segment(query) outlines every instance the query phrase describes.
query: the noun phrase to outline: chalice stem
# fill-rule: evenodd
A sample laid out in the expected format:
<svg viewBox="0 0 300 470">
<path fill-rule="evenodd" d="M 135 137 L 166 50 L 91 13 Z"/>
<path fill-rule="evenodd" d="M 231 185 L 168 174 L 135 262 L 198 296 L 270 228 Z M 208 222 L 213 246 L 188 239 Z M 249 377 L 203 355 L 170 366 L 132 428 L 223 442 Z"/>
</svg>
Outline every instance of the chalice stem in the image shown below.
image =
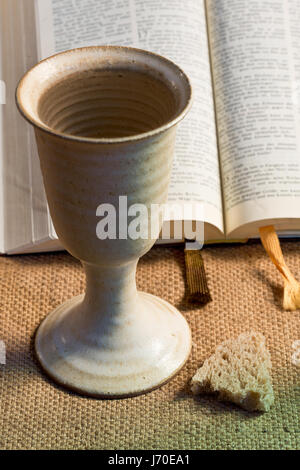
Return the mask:
<svg viewBox="0 0 300 470">
<path fill-rule="evenodd" d="M 116 322 L 124 320 L 135 311 L 138 297 L 135 278 L 136 272 L 137 260 L 122 265 L 104 266 L 99 266 L 82 262 L 86 276 L 86 289 L 84 299 L 82 305 L 84 311 L 96 328 L 99 320 L 104 316 L 114 317 Z"/>
</svg>

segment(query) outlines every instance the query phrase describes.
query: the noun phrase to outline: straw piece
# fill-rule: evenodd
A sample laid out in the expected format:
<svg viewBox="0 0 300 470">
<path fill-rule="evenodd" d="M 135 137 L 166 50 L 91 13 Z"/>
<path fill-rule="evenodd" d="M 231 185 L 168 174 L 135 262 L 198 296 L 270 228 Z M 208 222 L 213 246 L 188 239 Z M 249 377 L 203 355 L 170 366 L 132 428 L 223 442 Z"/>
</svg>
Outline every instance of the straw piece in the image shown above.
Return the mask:
<svg viewBox="0 0 300 470">
<path fill-rule="evenodd" d="M 206 304 L 212 300 L 209 289 L 206 276 L 203 259 L 201 255 L 200 250 L 189 250 L 185 249 L 185 261 L 187 284 L 187 300 L 192 302 L 196 302 L 202 304 L 202 305 Z"/>
<path fill-rule="evenodd" d="M 266 226 L 259 229 L 260 233 L 260 237 L 263 245 L 266 251 L 282 276 L 284 281 L 283 302 L 283 308 L 286 310 L 295 310 L 300 308 L 300 284 L 295 278 L 287 266 L 283 256 L 279 240 L 275 230 L 273 226 Z"/>
</svg>

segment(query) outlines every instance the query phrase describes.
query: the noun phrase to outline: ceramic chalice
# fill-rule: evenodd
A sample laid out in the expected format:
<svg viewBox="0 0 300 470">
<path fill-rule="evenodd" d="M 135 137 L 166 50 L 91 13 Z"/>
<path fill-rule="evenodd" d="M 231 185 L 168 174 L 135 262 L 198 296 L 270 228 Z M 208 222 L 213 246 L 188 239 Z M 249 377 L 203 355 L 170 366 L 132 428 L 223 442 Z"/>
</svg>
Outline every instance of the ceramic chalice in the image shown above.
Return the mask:
<svg viewBox="0 0 300 470">
<path fill-rule="evenodd" d="M 148 208 L 152 205 L 166 202 L 177 123 L 184 117 L 191 105 L 191 88 L 188 78 L 174 63 L 158 55 L 137 49 L 114 46 L 102 46 L 76 49 L 57 54 L 41 62 L 26 73 L 19 83 L 16 94 L 17 104 L 21 113 L 34 127 L 45 188 L 51 215 L 58 236 L 64 246 L 72 255 L 80 260 L 86 273 L 86 293 L 67 301 L 49 314 L 37 330 L 35 345 L 37 356 L 44 370 L 57 382 L 83 394 L 104 397 L 120 397 L 136 395 L 154 389 L 167 381 L 179 371 L 187 359 L 191 348 L 191 335 L 186 320 L 172 305 L 157 297 L 137 290 L 135 280 L 137 261 L 154 245 L 155 237 L 131 238 L 119 228 L 120 219 L 127 215 L 119 211 L 119 196 L 126 197 L 128 207 L 139 203 Z M 115 207 L 115 236 L 98 236 L 99 207 Z M 149 223 L 149 214 L 142 216 L 141 225 Z"/>
</svg>

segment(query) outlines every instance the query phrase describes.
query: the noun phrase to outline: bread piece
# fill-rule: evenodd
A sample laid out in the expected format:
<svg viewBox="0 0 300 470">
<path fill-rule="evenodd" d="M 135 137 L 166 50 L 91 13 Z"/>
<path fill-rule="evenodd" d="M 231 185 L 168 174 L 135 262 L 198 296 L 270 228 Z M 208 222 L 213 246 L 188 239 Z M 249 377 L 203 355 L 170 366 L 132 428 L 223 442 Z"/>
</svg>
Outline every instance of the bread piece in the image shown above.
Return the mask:
<svg viewBox="0 0 300 470">
<path fill-rule="evenodd" d="M 270 373 L 272 366 L 269 351 L 266 349 L 264 336 L 261 333 L 253 332 L 241 334 L 236 340 L 229 340 L 222 343 L 216 348 L 216 352 L 204 362 L 203 366 L 198 370 L 192 380 L 192 390 L 193 394 L 210 393 L 216 393 L 219 400 L 232 402 L 249 411 L 268 411 L 274 401 L 274 397 Z"/>
</svg>

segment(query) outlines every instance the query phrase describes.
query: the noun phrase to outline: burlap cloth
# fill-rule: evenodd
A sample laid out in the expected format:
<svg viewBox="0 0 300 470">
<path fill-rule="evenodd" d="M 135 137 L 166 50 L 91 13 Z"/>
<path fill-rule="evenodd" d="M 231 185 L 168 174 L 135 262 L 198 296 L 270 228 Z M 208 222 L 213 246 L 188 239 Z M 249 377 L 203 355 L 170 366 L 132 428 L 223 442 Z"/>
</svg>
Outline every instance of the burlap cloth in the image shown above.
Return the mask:
<svg viewBox="0 0 300 470">
<path fill-rule="evenodd" d="M 0 366 L 0 448 L 5 449 L 300 449 L 299 406 L 300 402 L 299 383 L 300 368 L 292 364 L 293 342 L 300 339 L 300 312 L 284 312 L 280 305 L 280 278 L 258 242 L 242 246 L 221 246 L 204 248 L 203 254 L 213 301 L 203 308 L 195 307 L 185 302 L 184 261 L 183 248 L 154 247 L 139 263 L 137 277 L 139 288 L 162 297 L 176 306 L 183 312 L 192 329 L 193 347 L 189 361 L 176 378 L 158 390 L 143 396 L 120 400 L 103 400 L 81 397 L 53 384 L 40 370 L 33 355 L 32 341 L 35 330 L 46 314 L 66 299 L 84 291 L 84 278 L 80 263 L 65 253 L 0 258 L 1 289 L 0 294 L 0 340 L 5 341 L 7 349 L 7 363 Z M 212 353 L 217 343 L 252 329 L 262 332 L 266 337 L 273 361 L 273 378 L 276 402 L 268 414 L 250 414 L 230 405 L 220 404 L 210 397 L 194 398 L 188 391 L 187 383 L 203 360 Z M 300 279 L 300 242 L 283 243 L 283 251 L 290 268 Z"/>
</svg>

